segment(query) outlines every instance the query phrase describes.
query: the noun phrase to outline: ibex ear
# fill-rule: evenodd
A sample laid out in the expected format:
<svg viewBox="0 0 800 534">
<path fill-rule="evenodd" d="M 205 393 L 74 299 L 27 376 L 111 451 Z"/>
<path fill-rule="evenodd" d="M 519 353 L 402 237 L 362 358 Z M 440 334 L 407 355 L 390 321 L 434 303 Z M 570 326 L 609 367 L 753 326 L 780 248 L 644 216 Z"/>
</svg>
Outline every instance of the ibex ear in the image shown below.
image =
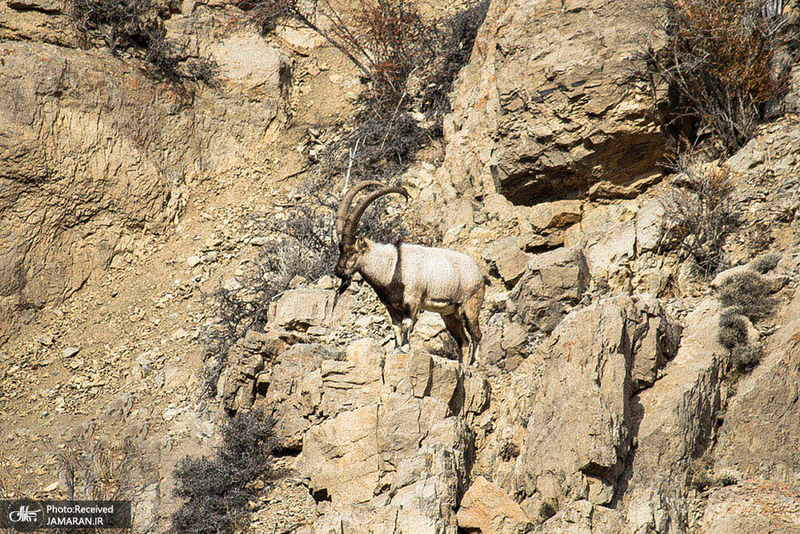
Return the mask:
<svg viewBox="0 0 800 534">
<path fill-rule="evenodd" d="M 360 237 L 358 238 L 357 238 L 354 244 L 355 249 L 357 252 L 361 252 L 367 249 L 368 246 L 366 240 Z"/>
</svg>

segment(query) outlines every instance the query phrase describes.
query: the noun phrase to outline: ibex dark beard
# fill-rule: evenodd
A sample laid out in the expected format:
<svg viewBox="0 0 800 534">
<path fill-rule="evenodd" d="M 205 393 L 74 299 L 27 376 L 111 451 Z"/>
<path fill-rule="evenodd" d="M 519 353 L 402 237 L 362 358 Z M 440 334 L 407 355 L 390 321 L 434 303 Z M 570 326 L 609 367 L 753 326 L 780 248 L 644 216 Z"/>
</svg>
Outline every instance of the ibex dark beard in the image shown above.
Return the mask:
<svg viewBox="0 0 800 534">
<path fill-rule="evenodd" d="M 339 237 L 339 257 L 333 273 L 342 280 L 338 293 L 343 293 L 351 283 L 353 275 L 357 272 L 373 289 L 390 314 L 397 349 L 406 351 L 410 349 L 409 337 L 414 328 L 420 312 L 424 310 L 438 312 L 442 317 L 449 332 L 457 342 L 462 363 L 466 354 L 468 364 L 473 363 L 481 337 L 479 318 L 485 292 L 485 281 L 477 264 L 467 255 L 450 250 L 404 243 L 394 244 L 378 243 L 363 237 L 356 238 L 355 234 L 361 217 L 368 206 L 382 196 L 393 193 L 401 194 L 408 200 L 408 192 L 402 187 L 388 187 L 377 181 L 364 181 L 354 186 L 343 198 L 336 217 L 336 227 Z M 384 186 L 364 197 L 351 211 L 350 204 L 359 192 L 371 186 Z"/>
</svg>

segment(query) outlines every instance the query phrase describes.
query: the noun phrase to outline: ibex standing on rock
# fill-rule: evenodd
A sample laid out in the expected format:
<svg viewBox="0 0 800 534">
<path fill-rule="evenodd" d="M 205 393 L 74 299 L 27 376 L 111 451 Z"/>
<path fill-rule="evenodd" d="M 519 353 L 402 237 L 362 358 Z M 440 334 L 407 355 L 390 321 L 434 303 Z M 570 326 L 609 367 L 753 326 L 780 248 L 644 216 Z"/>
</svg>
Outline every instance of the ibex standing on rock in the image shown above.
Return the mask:
<svg viewBox="0 0 800 534">
<path fill-rule="evenodd" d="M 350 205 L 356 195 L 367 187 L 384 185 L 376 181 L 366 181 L 358 184 L 345 194 L 337 214 L 336 226 L 339 237 L 339 256 L 334 273 L 342 280 L 338 293 L 343 293 L 351 283 L 354 273 L 358 272 L 373 289 L 390 314 L 397 348 L 407 351 L 409 347 L 409 336 L 413 330 L 421 310 L 438 312 L 458 345 L 462 362 L 467 349 L 469 365 L 473 362 L 477 348 L 482 336 L 479 321 L 479 314 L 484 298 L 485 282 L 477 264 L 467 255 L 449 250 L 403 243 L 393 244 L 382 244 L 363 237 L 356 238 L 356 231 L 361 217 L 368 206 L 380 197 L 392 193 L 402 194 L 407 200 L 408 192 L 402 187 L 384 187 L 367 195 L 350 211 Z"/>
</svg>

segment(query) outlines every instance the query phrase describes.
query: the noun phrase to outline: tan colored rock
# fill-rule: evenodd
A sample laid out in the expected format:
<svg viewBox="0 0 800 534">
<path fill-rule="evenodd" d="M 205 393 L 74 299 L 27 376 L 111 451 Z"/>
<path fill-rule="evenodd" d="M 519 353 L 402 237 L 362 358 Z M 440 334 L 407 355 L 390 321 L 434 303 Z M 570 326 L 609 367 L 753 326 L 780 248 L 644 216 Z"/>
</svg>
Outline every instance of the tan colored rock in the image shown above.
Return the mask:
<svg viewBox="0 0 800 534">
<path fill-rule="evenodd" d="M 553 229 L 562 229 L 580 221 L 582 214 L 582 201 L 576 200 L 560 200 L 562 201 L 548 202 L 536 204 L 530 208 L 527 213 L 527 219 L 535 230 L 543 231 Z"/>
<path fill-rule="evenodd" d="M 663 203 L 657 199 L 650 199 L 643 202 L 640 208 L 637 212 L 635 225 L 636 233 L 636 243 L 637 255 L 644 252 L 657 250 L 660 245 L 665 233 L 665 226 L 664 215 L 665 211 Z"/>
<path fill-rule="evenodd" d="M 406 353 L 395 351 L 386 357 L 383 369 L 383 381 L 394 392 L 411 395 L 420 398 L 424 396 L 430 387 L 433 363 L 431 356 L 423 352 L 414 352 Z"/>
<path fill-rule="evenodd" d="M 480 362 L 490 364 L 509 371 L 516 369 L 527 355 L 529 339 L 531 335 L 530 328 L 516 321 L 511 321 L 505 313 L 493 314 L 484 328 L 484 336 L 481 342 L 478 358 Z"/>
<path fill-rule="evenodd" d="M 489 398 L 489 388 L 485 378 L 457 362 L 423 353 L 386 353 L 371 339 L 355 342 L 348 349 L 345 361 L 322 361 L 323 380 L 320 419 L 313 421 L 303 439 L 302 451 L 296 466 L 317 499 L 331 499 L 319 508 L 320 516 L 314 525 L 315 532 L 366 532 L 441 533 L 456 534 L 456 506 L 462 482 L 465 478 L 470 435 L 464 421 L 486 410 Z"/>
<path fill-rule="evenodd" d="M 292 450 L 300 450 L 303 434 L 320 415 L 322 411 L 323 382 L 321 368 L 323 362 L 339 356 L 324 345 L 314 344 L 298 344 L 292 346 L 280 354 L 258 378 L 256 384 L 256 403 L 265 407 L 268 412 L 276 421 L 276 434 L 283 447 Z M 258 397 L 263 394 L 263 401 Z"/>
<path fill-rule="evenodd" d="M 538 534 L 619 534 L 627 531 L 618 511 L 603 506 L 599 506 L 585 500 L 579 500 L 568 504 L 553 517 L 532 531 Z"/>
<path fill-rule="evenodd" d="M 527 420 L 528 434 L 515 468 L 518 490 L 528 497 L 538 493 L 543 501 L 583 498 L 598 504 L 607 504 L 613 497 L 613 481 L 621 471 L 630 443 L 629 399 L 631 395 L 630 374 L 632 359 L 625 309 L 613 301 L 603 301 L 597 304 L 569 314 L 539 350 L 537 357 L 542 358 L 541 385 L 530 391 L 531 404 L 536 407 Z"/>
<path fill-rule="evenodd" d="M 399 466 L 402 461 L 413 460 L 426 436 L 433 438 L 439 431 L 438 425 L 449 425 L 455 421 L 447 421 L 447 406 L 440 401 L 428 398 L 414 400 L 404 395 L 388 394 L 375 398 L 376 403 L 349 411 L 342 412 L 335 417 L 312 427 L 305 435 L 302 454 L 297 463 L 298 470 L 310 480 L 310 486 L 313 492 L 325 492 L 333 502 L 347 504 L 366 503 L 392 485 L 397 474 L 393 466 Z M 463 445 L 444 441 L 444 446 L 461 448 L 463 454 Z M 461 439 L 457 435 L 449 437 Z"/>
<path fill-rule="evenodd" d="M 69 14 L 70 8 L 67 1 L 55 0 L 11 0 L 6 2 L 0 2 L 0 40 L 38 41 L 68 47 L 77 47 L 79 43 L 79 37 L 74 24 Z"/>
<path fill-rule="evenodd" d="M 509 493 L 521 498 L 521 506 L 529 517 L 536 520 L 581 499 L 602 507 L 617 497 L 617 482 L 627 465 L 632 446 L 635 423 L 633 396 L 643 379 L 656 377 L 677 348 L 680 329 L 655 298 L 645 295 L 610 297 L 569 313 L 550 335 L 512 372 L 510 380 L 496 397 L 492 433 L 476 461 L 476 471 L 491 473 L 494 481 Z"/>
<path fill-rule="evenodd" d="M 658 300 L 647 294 L 641 294 L 631 299 L 631 305 L 627 306 L 629 326 L 634 360 L 632 370 L 633 392 L 653 384 L 658 377 L 658 373 L 677 352 L 681 337 L 682 329 L 675 319 L 667 315 L 664 309 Z"/>
<path fill-rule="evenodd" d="M 384 355 L 383 351 L 373 339 L 362 339 L 350 344 L 347 349 L 345 359 L 341 360 L 326 360 L 321 363 L 320 370 L 322 381 L 322 400 L 320 406 L 321 414 L 326 417 L 332 417 L 343 411 L 347 411 L 374 404 L 375 400 L 385 388 L 383 376 Z"/>
<path fill-rule="evenodd" d="M 800 534 L 800 500 L 796 487 L 775 483 L 766 484 L 760 481 L 747 481 L 733 486 L 716 489 L 711 492 L 696 531 L 700 534 L 715 534 L 721 532 L 733 534 L 769 533 L 782 534 Z"/>
<path fill-rule="evenodd" d="M 565 234 L 565 246 L 582 246 L 591 277 L 610 278 L 636 256 L 636 240 L 637 234 L 636 219 L 639 208 L 639 201 L 629 201 L 617 204 L 601 205 L 585 209 L 581 222 L 568 229 Z"/>
<path fill-rule="evenodd" d="M 650 40 L 658 48 L 659 35 L 653 31 L 651 5 L 645 1 L 582 2 L 554 0 L 505 0 L 492 3 L 474 47 L 470 64 L 463 70 L 454 94 L 454 112 L 446 130 L 448 146 L 444 165 L 457 190 L 466 191 L 471 185 L 477 193 L 492 193 L 497 183 L 499 191 L 515 203 L 528 205 L 585 193 L 591 185 L 601 180 L 624 186 L 653 174 L 665 150 L 658 115 L 646 86 L 631 82 L 630 75 L 642 43 Z"/>
<path fill-rule="evenodd" d="M 568 308 L 579 301 L 588 283 L 589 276 L 585 258 L 581 249 L 577 248 L 568 249 L 562 248 L 533 256 L 528 264 L 525 273 L 511 294 L 508 307 L 512 318 L 526 324 L 532 325 L 541 330 L 550 331 L 558 324 Z"/>
<path fill-rule="evenodd" d="M 299 288 L 285 292 L 276 303 L 274 314 L 270 319 L 270 324 L 280 328 L 291 330 L 305 331 L 312 327 L 328 325 L 333 306 L 334 292 L 315 288 Z"/>
<path fill-rule="evenodd" d="M 685 320 L 686 326 L 677 355 L 665 368 L 664 377 L 635 397 L 636 417 L 640 419 L 637 435 L 638 446 L 630 467 L 632 475 L 620 504 L 632 532 L 670 532 L 670 525 L 687 525 L 688 497 L 685 484 L 688 462 L 695 452 L 704 448 L 716 425 L 721 393 L 721 374 L 727 361 L 727 352 L 718 344 L 717 333 L 721 309 L 716 299 L 709 299 L 702 302 Z"/>
<path fill-rule="evenodd" d="M 259 33 L 248 31 L 243 31 L 226 37 L 212 48 L 212 56 L 218 64 L 221 76 L 229 86 L 235 87 L 236 92 L 247 94 L 253 100 L 271 99 L 275 98 L 274 89 L 282 86 L 281 77 L 286 75 L 286 60 L 281 52 L 272 46 Z"/>
<path fill-rule="evenodd" d="M 459 527 L 468 531 L 478 530 L 483 534 L 523 534 L 529 531 L 533 526 L 520 506 L 500 487 L 479 476 L 475 480 L 463 496 L 457 517 Z"/>
<path fill-rule="evenodd" d="M 218 381 L 217 388 L 217 395 L 223 407 L 231 412 L 248 409 L 252 406 L 255 399 L 257 378 L 268 360 L 274 360 L 283 348 L 283 343 L 275 336 L 266 335 L 251 331 L 228 351 L 228 363 Z"/>
<path fill-rule="evenodd" d="M 268 139 L 269 126 L 281 117 L 284 104 L 287 62 L 278 59 L 265 44 L 259 50 L 271 58 L 268 64 L 260 62 L 258 96 L 238 85 L 223 93 L 201 88 L 194 99 L 195 108 L 187 104 L 176 91 L 146 77 L 141 69 L 110 55 L 34 42 L 4 40 L 0 45 L 3 67 L 0 74 L 0 152 L 0 232 L 6 241 L 0 253 L 0 306 L 14 313 L 16 309 L 37 308 L 62 300 L 82 286 L 92 274 L 107 268 L 115 258 L 144 254 L 155 235 L 163 233 L 185 205 L 184 182 L 251 164 Z M 23 36 L 6 34 L 7 26 L 30 16 L 43 16 L 54 22 L 57 18 L 39 11 L 24 11 L 6 18 L 6 2 L 0 2 L 0 35 L 12 40 Z M 25 39 L 41 38 L 30 33 Z"/>
<path fill-rule="evenodd" d="M 522 276 L 532 256 L 526 253 L 521 250 L 521 243 L 515 236 L 495 241 L 482 252 L 482 257 L 489 263 L 494 265 L 501 278 L 509 287 L 514 285 Z"/>
</svg>

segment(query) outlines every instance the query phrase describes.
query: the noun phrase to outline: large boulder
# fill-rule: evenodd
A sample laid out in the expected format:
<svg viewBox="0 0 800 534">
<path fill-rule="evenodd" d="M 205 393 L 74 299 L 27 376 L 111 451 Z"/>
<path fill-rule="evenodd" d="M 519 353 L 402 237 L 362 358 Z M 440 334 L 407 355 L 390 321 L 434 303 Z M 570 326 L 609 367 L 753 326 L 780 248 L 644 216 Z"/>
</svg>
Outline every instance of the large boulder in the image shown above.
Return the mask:
<svg viewBox="0 0 800 534">
<path fill-rule="evenodd" d="M 522 508 L 498 485 L 488 481 L 480 475 L 472 484 L 462 498 L 457 516 L 458 524 L 461 529 L 468 531 L 478 530 L 483 534 L 525 534 L 533 527 Z"/>
<path fill-rule="evenodd" d="M 291 330 L 305 331 L 314 327 L 329 326 L 332 315 L 334 300 L 334 292 L 329 290 L 304 287 L 287 291 L 281 296 L 270 310 L 269 317 L 270 324 L 275 327 Z"/>
<path fill-rule="evenodd" d="M 631 75 L 639 63 L 640 51 L 647 42 L 659 47 L 660 37 L 654 30 L 652 3 L 641 0 L 584 1 L 568 0 L 501 0 L 492 2 L 473 49 L 471 61 L 460 76 L 454 95 L 454 113 L 445 128 L 448 142 L 445 167 L 457 191 L 466 191 L 471 186 L 477 195 L 499 191 L 515 203 L 529 205 L 587 194 L 592 185 L 606 182 L 616 187 L 649 182 L 666 148 L 658 114 L 648 85 L 634 81 Z M 617 187 L 626 197 L 640 189 Z M 615 187 L 605 187 L 613 197 Z"/>
<path fill-rule="evenodd" d="M 529 261 L 524 274 L 511 293 L 508 307 L 512 318 L 541 330 L 549 332 L 559 323 L 563 316 L 580 300 L 589 280 L 588 268 L 582 250 L 578 247 L 569 249 L 563 248 L 536 255 Z"/>
</svg>

